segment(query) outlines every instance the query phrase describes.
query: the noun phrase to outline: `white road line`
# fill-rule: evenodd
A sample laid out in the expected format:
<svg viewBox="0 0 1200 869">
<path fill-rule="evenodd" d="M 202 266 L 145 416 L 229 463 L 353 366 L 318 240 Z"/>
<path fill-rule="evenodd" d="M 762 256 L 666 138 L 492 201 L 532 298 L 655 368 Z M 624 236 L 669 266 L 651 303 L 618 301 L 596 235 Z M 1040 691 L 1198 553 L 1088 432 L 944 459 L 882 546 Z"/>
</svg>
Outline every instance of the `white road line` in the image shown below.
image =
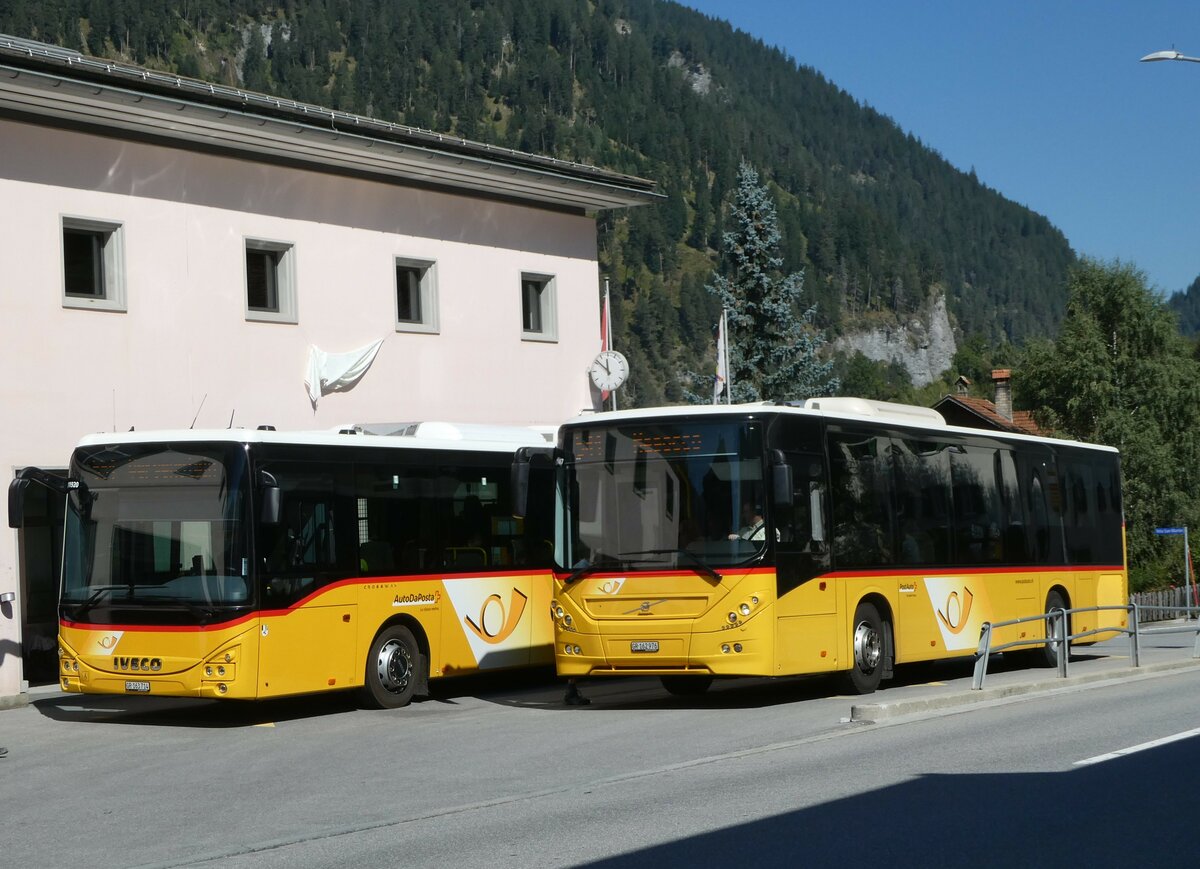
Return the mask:
<svg viewBox="0 0 1200 869">
<path fill-rule="evenodd" d="M 1140 744 L 1113 752 L 1095 756 L 1074 762 L 1075 766 L 1089 765 L 1114 759 L 1123 756 L 1150 749 L 1194 736 L 1200 735 L 1200 727 L 1192 730 L 1187 731 Z"/>
</svg>

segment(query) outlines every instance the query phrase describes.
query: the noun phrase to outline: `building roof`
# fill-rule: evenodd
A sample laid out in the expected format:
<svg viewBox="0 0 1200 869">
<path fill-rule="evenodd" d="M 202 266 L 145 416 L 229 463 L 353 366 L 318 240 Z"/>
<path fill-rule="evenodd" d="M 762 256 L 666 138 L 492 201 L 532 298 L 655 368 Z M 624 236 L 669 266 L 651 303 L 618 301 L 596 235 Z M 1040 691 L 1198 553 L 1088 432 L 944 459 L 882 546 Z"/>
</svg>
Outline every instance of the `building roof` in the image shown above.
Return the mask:
<svg viewBox="0 0 1200 869">
<path fill-rule="evenodd" d="M 130 137 L 178 147 L 314 169 L 584 213 L 650 203 L 663 199 L 652 181 L 576 163 L 526 153 L 317 106 L 87 56 L 71 50 L 0 34 L 0 115 L 111 136 Z"/>
<path fill-rule="evenodd" d="M 1032 413 L 1027 411 L 1014 411 L 1011 420 L 998 413 L 993 402 L 986 399 L 966 396 L 946 395 L 933 405 L 934 409 L 958 424 L 1031 435 L 1046 436 L 1046 432 L 1042 431 L 1033 420 Z"/>
</svg>

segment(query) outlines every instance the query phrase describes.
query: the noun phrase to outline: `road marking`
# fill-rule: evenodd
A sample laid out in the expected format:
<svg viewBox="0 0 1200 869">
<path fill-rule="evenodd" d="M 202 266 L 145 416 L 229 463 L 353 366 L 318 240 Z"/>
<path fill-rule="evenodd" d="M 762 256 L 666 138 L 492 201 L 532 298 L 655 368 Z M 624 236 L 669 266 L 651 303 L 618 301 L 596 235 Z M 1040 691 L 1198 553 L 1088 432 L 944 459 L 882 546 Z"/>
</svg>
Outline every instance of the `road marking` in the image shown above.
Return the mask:
<svg viewBox="0 0 1200 869">
<path fill-rule="evenodd" d="M 1087 765 L 1107 761 L 1195 736 L 1200 734 L 1200 728 L 1190 730 L 1116 751 L 1077 761 L 1072 765 L 1079 766 Z"/>
</svg>

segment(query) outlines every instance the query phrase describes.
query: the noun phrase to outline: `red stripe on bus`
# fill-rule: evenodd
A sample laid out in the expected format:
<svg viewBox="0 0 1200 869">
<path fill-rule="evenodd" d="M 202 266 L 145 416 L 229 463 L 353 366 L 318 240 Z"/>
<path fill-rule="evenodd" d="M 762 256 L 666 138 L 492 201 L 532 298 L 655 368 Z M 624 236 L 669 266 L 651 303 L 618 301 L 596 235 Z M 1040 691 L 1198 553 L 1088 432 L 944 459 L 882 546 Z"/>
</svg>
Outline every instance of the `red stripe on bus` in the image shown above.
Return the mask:
<svg viewBox="0 0 1200 869">
<path fill-rule="evenodd" d="M 155 632 L 174 633 L 223 631 L 254 618 L 265 617 L 281 617 L 305 607 L 317 598 L 336 590 L 350 586 L 380 583 L 434 582 L 528 576 L 536 578 L 542 573 L 526 570 L 516 570 L 481 573 L 467 573 L 455 575 L 435 574 L 396 576 L 380 576 L 349 578 L 321 587 L 295 603 L 283 609 L 263 609 L 241 614 L 230 620 L 201 626 L 197 625 L 172 626 L 168 625 L 125 625 L 113 623 L 78 623 L 60 618 L 60 626 L 84 630 L 119 630 L 135 632 Z"/>
<path fill-rule="evenodd" d="M 898 569 L 884 568 L 871 570 L 835 571 L 821 575 L 822 578 L 851 578 L 893 576 L 943 576 L 956 575 L 1007 574 L 1057 573 L 1066 572 L 1100 572 L 1125 571 L 1124 565 L 1088 565 L 1080 566 L 983 566 L 932 568 L 910 568 Z"/>
</svg>

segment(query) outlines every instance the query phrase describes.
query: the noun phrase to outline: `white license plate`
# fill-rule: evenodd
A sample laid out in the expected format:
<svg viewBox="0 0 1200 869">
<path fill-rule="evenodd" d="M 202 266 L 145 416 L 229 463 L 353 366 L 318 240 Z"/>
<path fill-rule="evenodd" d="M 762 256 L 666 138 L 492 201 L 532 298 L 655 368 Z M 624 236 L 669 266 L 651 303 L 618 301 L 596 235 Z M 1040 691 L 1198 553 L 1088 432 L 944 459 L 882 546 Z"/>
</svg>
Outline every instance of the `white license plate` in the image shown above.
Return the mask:
<svg viewBox="0 0 1200 869">
<path fill-rule="evenodd" d="M 632 653 L 655 653 L 659 651 L 659 641 L 632 641 L 630 645 Z"/>
<path fill-rule="evenodd" d="M 125 681 L 125 689 L 127 692 L 138 693 L 150 693 L 150 683 L 147 681 Z"/>
</svg>

